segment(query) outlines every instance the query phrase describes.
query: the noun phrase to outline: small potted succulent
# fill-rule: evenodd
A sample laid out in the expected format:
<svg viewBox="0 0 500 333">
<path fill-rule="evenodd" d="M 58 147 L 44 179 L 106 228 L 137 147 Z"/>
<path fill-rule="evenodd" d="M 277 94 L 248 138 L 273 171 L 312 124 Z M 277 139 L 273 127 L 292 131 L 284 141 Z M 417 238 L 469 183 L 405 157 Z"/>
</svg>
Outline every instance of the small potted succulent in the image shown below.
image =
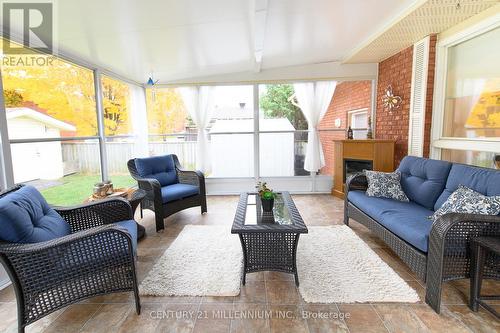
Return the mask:
<svg viewBox="0 0 500 333">
<path fill-rule="evenodd" d="M 272 189 L 268 188 L 266 182 L 258 182 L 256 186 L 262 205 L 262 208 L 264 212 L 272 212 L 274 203 L 274 200 L 276 196 Z"/>
</svg>

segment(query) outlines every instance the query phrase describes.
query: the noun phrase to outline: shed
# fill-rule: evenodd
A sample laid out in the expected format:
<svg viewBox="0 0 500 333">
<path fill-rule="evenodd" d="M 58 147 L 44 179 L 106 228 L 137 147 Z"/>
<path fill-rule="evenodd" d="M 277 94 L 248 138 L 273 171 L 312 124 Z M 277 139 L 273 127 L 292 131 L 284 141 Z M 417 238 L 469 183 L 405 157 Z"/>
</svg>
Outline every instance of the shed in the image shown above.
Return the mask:
<svg viewBox="0 0 500 333">
<path fill-rule="evenodd" d="M 212 177 L 252 177 L 254 173 L 254 162 L 253 158 L 254 144 L 252 131 L 254 119 L 242 119 L 220 120 L 215 121 L 210 130 Z M 260 133 L 260 145 L 259 154 L 261 162 L 260 171 L 260 176 L 294 176 L 294 128 L 288 119 L 284 118 L 276 119 L 260 119 L 259 126 L 260 131 L 274 131 L 270 133 Z M 235 159 L 239 163 L 234 163 Z"/>
<path fill-rule="evenodd" d="M 14 172 L 14 181 L 17 183 L 40 179 L 57 179 L 63 177 L 64 173 L 64 167 L 62 155 L 61 142 L 57 141 L 51 142 L 40 142 L 12 144 L 11 148 Z M 20 139 L 34 139 L 57 138 L 61 138 L 61 131 L 68 132 L 76 132 L 75 126 L 66 122 L 57 119 L 49 115 L 38 110 L 27 107 L 13 107 L 6 109 L 9 137 L 11 140 Z"/>
</svg>

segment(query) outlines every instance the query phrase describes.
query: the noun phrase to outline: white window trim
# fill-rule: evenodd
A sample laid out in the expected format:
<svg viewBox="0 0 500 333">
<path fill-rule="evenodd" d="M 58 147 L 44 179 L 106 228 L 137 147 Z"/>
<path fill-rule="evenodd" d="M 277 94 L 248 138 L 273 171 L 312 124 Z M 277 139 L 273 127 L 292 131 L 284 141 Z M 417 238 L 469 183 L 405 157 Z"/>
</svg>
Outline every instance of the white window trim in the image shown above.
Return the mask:
<svg viewBox="0 0 500 333">
<path fill-rule="evenodd" d="M 430 41 L 430 36 L 428 36 L 414 44 L 413 49 L 412 72 L 411 90 L 409 118 L 408 149 L 408 155 L 412 155 L 422 157 L 424 149 L 425 126 L 427 87 Z M 417 67 L 417 48 L 421 46 L 423 47 L 423 61 L 421 71 L 420 73 Z M 417 83 L 420 78 L 422 83 L 420 87 L 421 91 L 417 91 Z M 417 108 L 420 104 L 421 109 Z M 418 146 L 414 149 L 415 144 Z"/>
<path fill-rule="evenodd" d="M 352 116 L 359 114 L 363 114 L 363 113 L 367 114 L 368 117 L 369 115 L 369 109 L 367 108 L 360 108 L 362 109 L 357 109 L 349 111 L 348 112 L 348 126 L 351 126 L 352 122 Z M 354 130 L 363 130 L 367 128 L 365 128 L 351 128 Z"/>
<path fill-rule="evenodd" d="M 438 42 L 436 46 L 436 66 L 433 105 L 432 123 L 431 132 L 431 158 L 441 159 L 441 149 L 468 150 L 492 152 L 498 152 L 498 148 L 500 143 L 500 138 L 478 138 L 474 139 L 447 137 L 443 137 L 443 126 L 447 67 L 448 49 L 458 44 L 478 36 L 496 28 L 500 27 L 500 12 L 482 21 Z"/>
</svg>

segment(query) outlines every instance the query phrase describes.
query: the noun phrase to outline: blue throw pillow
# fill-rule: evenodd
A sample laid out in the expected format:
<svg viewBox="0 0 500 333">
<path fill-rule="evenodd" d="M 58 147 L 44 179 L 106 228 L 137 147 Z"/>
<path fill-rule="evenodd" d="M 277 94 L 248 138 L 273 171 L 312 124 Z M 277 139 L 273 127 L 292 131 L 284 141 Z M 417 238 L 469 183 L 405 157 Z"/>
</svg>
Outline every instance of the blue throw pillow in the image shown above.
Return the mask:
<svg viewBox="0 0 500 333">
<path fill-rule="evenodd" d="M 379 197 L 392 199 L 400 201 L 408 202 L 409 200 L 402 188 L 400 180 L 402 175 L 398 172 L 394 172 L 390 173 L 374 171 L 364 170 L 367 179 L 368 185 L 366 192 L 367 196 Z"/>
<path fill-rule="evenodd" d="M 431 216 L 429 218 L 435 221 L 444 214 L 451 213 L 463 213 L 485 215 L 500 215 L 500 196 L 485 196 L 463 185 L 459 185 L 458 189 L 451 194 L 443 205 Z"/>
<path fill-rule="evenodd" d="M 68 223 L 53 209 L 48 204 L 41 194 L 33 186 L 23 186 L 19 190 L 9 193 L 0 199 L 0 241 L 16 243 L 33 243 L 47 241 L 67 235 L 71 233 L 71 229 Z"/>
</svg>

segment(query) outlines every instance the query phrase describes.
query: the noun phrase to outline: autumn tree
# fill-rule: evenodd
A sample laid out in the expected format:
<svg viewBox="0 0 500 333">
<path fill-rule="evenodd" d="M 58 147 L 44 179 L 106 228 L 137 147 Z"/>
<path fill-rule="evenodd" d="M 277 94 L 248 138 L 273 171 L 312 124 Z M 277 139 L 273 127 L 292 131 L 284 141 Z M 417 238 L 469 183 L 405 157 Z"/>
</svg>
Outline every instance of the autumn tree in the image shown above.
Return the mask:
<svg viewBox="0 0 500 333">
<path fill-rule="evenodd" d="M 25 103 L 32 102 L 45 111 L 51 116 L 62 121 L 76 125 L 76 136 L 93 136 L 97 134 L 97 122 L 95 92 L 92 71 L 56 58 L 50 65 L 42 66 L 25 66 L 21 65 L 9 66 L 2 64 L 2 74 L 4 90 L 9 92 L 6 103 L 7 107 L 21 106 Z M 102 80 L 103 90 L 103 100 L 106 135 L 125 134 L 130 134 L 132 125 L 129 115 L 130 109 L 130 93 L 128 84 L 104 76 Z M 9 55 L 9 57 L 16 57 L 16 55 Z M 37 55 L 43 57 L 47 55 Z"/>
<path fill-rule="evenodd" d="M 149 134 L 157 135 L 173 133 L 178 133 L 184 131 L 187 124 L 187 113 L 181 96 L 174 88 L 156 88 L 153 93 L 153 89 L 147 89 L 147 93 L 146 97 L 148 114 L 148 126 Z"/>
</svg>

